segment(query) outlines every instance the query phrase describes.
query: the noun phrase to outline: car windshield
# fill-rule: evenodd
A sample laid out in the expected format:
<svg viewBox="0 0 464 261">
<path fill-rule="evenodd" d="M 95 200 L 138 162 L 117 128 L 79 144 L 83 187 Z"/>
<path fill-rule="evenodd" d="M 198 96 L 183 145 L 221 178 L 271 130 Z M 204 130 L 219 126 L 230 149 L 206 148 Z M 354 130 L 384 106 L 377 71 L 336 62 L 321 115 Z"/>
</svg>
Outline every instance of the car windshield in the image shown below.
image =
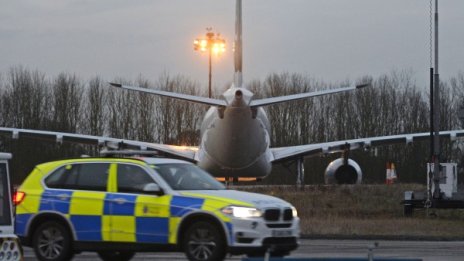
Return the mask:
<svg viewBox="0 0 464 261">
<path fill-rule="evenodd" d="M 224 185 L 219 182 L 215 179 L 208 173 L 196 166 L 191 164 L 177 163 L 171 163 L 167 164 L 160 164 L 152 166 L 170 186 L 173 190 L 221 190 L 225 189 Z"/>
</svg>

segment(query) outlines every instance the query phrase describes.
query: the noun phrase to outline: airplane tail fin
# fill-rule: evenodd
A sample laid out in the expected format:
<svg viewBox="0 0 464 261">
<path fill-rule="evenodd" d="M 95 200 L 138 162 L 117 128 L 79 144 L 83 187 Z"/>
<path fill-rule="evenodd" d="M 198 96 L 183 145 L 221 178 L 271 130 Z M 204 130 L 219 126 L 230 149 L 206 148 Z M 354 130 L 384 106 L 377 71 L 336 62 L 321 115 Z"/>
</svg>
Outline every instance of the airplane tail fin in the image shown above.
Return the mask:
<svg viewBox="0 0 464 261">
<path fill-rule="evenodd" d="M 234 56 L 235 71 L 234 74 L 234 83 L 235 87 L 242 87 L 243 83 L 242 74 L 242 1 L 240 0 L 236 0 L 236 14 L 235 35 L 235 39 L 234 43 L 235 47 Z"/>
</svg>

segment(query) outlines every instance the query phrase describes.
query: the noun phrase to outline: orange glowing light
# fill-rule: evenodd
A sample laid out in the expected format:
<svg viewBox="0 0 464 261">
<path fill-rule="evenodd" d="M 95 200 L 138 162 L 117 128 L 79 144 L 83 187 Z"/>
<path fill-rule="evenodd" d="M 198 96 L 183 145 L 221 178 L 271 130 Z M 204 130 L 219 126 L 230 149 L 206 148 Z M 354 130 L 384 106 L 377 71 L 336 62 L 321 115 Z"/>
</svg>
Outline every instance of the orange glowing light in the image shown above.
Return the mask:
<svg viewBox="0 0 464 261">
<path fill-rule="evenodd" d="M 218 55 L 225 52 L 226 50 L 225 40 L 219 36 L 221 35 L 211 32 L 210 29 L 206 35 L 206 38 L 199 38 L 195 39 L 193 43 L 194 45 L 194 50 L 197 51 L 205 52 L 209 51 L 214 54 Z"/>
</svg>

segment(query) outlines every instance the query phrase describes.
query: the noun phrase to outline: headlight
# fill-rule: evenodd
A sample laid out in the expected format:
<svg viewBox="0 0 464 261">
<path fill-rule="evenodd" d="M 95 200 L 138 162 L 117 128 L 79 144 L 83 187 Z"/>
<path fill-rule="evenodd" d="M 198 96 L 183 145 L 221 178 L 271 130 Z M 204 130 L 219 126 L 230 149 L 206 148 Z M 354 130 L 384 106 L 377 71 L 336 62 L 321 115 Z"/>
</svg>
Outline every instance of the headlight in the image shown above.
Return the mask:
<svg viewBox="0 0 464 261">
<path fill-rule="evenodd" d="M 246 207 L 234 206 L 230 206 L 223 208 L 221 211 L 223 214 L 235 217 L 241 218 L 260 217 L 262 216 L 262 212 L 259 210 L 255 208 Z"/>
<path fill-rule="evenodd" d="M 297 209 L 296 208 L 292 206 L 291 209 L 292 209 L 292 213 L 293 217 L 298 217 Z"/>
</svg>

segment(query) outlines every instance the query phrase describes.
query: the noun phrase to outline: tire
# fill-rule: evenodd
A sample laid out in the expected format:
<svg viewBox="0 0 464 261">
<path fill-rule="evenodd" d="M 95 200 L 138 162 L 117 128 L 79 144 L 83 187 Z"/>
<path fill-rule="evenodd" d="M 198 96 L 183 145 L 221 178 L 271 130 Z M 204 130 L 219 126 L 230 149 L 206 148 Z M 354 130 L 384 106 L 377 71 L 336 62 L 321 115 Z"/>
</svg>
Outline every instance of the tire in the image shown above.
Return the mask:
<svg viewBox="0 0 464 261">
<path fill-rule="evenodd" d="M 67 228 L 62 224 L 56 221 L 48 221 L 38 226 L 38 228 L 34 231 L 32 245 L 36 256 L 39 260 L 46 261 L 61 261 L 70 260 L 74 254 L 72 247 L 72 239 L 70 234 Z"/>
<path fill-rule="evenodd" d="M 183 249 L 187 257 L 191 261 L 215 261 L 224 260 L 226 253 L 226 242 L 219 228 L 214 224 L 203 221 L 199 221 L 191 224 L 184 234 L 183 236 L 182 243 Z"/>
<path fill-rule="evenodd" d="M 134 257 L 135 253 L 130 251 L 100 251 L 99 250 L 98 255 L 102 260 L 107 261 L 126 261 L 130 260 Z"/>
</svg>

